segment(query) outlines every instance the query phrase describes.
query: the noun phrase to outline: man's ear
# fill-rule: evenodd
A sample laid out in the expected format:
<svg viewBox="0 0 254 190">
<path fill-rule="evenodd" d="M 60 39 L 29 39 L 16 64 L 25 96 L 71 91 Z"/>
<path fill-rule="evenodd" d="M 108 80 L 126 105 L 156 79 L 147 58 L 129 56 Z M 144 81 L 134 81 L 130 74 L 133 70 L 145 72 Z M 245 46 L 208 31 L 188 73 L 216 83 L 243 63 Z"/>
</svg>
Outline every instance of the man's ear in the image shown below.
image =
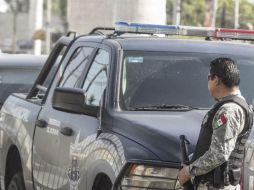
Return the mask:
<svg viewBox="0 0 254 190">
<path fill-rule="evenodd" d="M 221 81 L 219 77 L 215 75 L 214 77 L 215 83 L 216 85 L 220 85 L 221 83 Z"/>
</svg>

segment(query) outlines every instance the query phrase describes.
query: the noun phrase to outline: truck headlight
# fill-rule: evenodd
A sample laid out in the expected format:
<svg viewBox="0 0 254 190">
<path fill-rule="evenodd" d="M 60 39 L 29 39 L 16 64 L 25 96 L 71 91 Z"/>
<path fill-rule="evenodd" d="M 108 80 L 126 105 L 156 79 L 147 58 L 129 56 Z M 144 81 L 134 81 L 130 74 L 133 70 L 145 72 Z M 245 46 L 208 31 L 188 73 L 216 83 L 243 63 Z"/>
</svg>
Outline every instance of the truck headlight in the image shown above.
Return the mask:
<svg viewBox="0 0 254 190">
<path fill-rule="evenodd" d="M 121 189 L 124 190 L 149 190 L 158 189 L 162 190 L 179 189 L 181 188 L 181 186 L 177 179 L 178 169 L 172 168 L 160 167 L 154 166 L 142 165 L 132 164 L 127 170 L 121 182 Z"/>
</svg>

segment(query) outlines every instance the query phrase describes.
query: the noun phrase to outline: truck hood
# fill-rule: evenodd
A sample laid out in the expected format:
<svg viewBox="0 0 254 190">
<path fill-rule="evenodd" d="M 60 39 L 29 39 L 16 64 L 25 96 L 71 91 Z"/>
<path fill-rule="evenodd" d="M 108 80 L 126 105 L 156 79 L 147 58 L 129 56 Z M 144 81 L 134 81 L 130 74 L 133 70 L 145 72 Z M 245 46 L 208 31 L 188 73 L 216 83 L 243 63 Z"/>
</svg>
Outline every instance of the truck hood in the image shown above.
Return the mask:
<svg viewBox="0 0 254 190">
<path fill-rule="evenodd" d="M 148 111 L 122 112 L 115 118 L 114 123 L 114 131 L 130 139 L 143 146 L 149 150 L 153 153 L 162 161 L 177 162 L 181 162 L 181 156 L 179 140 L 179 135 L 185 135 L 190 142 L 189 149 L 189 154 L 193 153 L 199 134 L 201 123 L 204 116 L 208 110 L 191 110 L 193 111 L 181 112 L 166 112 L 160 111 L 152 112 Z"/>
</svg>

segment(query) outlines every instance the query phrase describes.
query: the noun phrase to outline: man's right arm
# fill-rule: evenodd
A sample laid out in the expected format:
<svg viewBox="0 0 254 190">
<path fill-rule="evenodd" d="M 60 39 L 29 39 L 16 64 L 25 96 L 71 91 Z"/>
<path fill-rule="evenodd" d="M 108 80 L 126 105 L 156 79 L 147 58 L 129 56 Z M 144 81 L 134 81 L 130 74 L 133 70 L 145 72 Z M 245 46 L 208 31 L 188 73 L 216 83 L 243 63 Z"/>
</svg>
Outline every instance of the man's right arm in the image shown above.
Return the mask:
<svg viewBox="0 0 254 190">
<path fill-rule="evenodd" d="M 205 154 L 196 160 L 190 165 L 185 167 L 186 171 L 186 175 L 190 176 L 190 177 L 202 175 L 207 173 L 224 163 L 226 161 L 227 161 L 231 153 L 235 147 L 236 140 L 244 125 L 245 117 L 244 112 L 242 108 L 236 104 L 232 105 L 232 103 L 228 103 L 223 105 L 216 113 L 214 117 L 212 125 L 213 125 L 213 131 L 211 143 L 210 148 L 205 153 Z"/>
</svg>

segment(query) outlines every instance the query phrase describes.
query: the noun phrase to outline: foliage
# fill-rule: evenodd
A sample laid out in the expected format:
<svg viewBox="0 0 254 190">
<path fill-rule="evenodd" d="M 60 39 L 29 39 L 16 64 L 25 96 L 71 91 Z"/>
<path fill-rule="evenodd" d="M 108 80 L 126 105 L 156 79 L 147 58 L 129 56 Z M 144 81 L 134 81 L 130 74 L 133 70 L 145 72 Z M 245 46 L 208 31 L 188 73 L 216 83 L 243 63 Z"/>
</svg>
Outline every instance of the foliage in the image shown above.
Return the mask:
<svg viewBox="0 0 254 190">
<path fill-rule="evenodd" d="M 203 26 L 205 15 L 206 6 L 207 0 L 181 0 L 181 25 Z M 218 4 L 216 18 L 216 27 L 225 27 L 234 28 L 234 7 L 235 3 L 234 0 L 217 0 Z M 248 0 L 240 0 L 239 20 L 240 28 L 247 29 L 251 29 L 254 25 L 254 4 L 249 2 Z M 167 24 L 174 24 L 173 17 L 173 13 L 174 7 L 176 0 L 167 0 Z"/>
<path fill-rule="evenodd" d="M 181 24 L 183 25 L 198 26 L 202 26 L 204 21 L 205 13 L 205 1 L 197 0 L 184 0 L 186 1 L 182 1 L 182 5 L 181 10 L 182 10 L 181 19 L 182 17 Z"/>
<path fill-rule="evenodd" d="M 253 29 L 254 23 L 254 5 L 249 2 L 246 0 L 242 0 L 240 4 L 240 20 L 239 18 L 240 24 L 240 28 L 244 28 Z"/>
<path fill-rule="evenodd" d="M 67 0 L 51 0 L 52 2 L 52 12 L 56 14 L 61 16 L 63 19 L 66 18 L 67 12 Z"/>
<path fill-rule="evenodd" d="M 173 17 L 172 19 L 173 15 L 173 6 L 174 6 L 172 1 L 171 0 L 167 0 L 166 6 L 166 10 L 167 20 L 166 22 L 169 24 L 173 24 Z"/>
</svg>

